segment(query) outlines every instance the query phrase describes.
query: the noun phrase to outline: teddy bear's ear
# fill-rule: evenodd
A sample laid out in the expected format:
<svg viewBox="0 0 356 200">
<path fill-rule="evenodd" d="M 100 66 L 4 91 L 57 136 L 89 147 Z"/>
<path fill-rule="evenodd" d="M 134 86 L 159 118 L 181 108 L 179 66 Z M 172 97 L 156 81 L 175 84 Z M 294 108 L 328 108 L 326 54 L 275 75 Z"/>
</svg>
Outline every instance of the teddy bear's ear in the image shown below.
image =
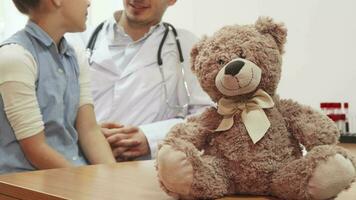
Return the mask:
<svg viewBox="0 0 356 200">
<path fill-rule="evenodd" d="M 194 73 L 195 71 L 195 64 L 194 66 L 196 59 L 196 58 L 205 41 L 207 40 L 207 36 L 205 34 L 200 41 L 195 44 L 192 48 L 190 55 L 191 59 L 191 69 Z"/>
<path fill-rule="evenodd" d="M 277 44 L 278 47 L 280 52 L 283 53 L 284 53 L 284 45 L 286 42 L 287 30 L 282 23 L 276 23 L 269 17 L 259 17 L 255 24 L 256 29 L 263 34 L 268 34 L 272 35 Z"/>
</svg>

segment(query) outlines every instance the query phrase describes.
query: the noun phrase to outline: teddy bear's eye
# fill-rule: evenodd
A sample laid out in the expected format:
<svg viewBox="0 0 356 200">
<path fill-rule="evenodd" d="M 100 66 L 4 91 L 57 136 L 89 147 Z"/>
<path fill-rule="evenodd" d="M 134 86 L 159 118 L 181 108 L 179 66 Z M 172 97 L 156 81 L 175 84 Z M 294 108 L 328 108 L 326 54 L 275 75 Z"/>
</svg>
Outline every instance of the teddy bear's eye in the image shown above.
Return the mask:
<svg viewBox="0 0 356 200">
<path fill-rule="evenodd" d="M 225 61 L 221 59 L 220 59 L 216 62 L 220 65 L 224 65 L 225 63 Z"/>
</svg>

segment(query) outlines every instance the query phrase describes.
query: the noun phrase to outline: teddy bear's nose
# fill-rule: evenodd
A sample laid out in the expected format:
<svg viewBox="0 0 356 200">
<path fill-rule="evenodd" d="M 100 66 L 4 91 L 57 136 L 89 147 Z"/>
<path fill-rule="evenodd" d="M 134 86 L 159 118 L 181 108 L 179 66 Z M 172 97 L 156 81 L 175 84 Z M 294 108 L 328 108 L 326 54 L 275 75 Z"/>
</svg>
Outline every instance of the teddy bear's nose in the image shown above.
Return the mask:
<svg viewBox="0 0 356 200">
<path fill-rule="evenodd" d="M 227 65 L 225 69 L 225 74 L 228 75 L 234 76 L 239 73 L 242 68 L 245 64 L 243 61 L 238 60 L 233 62 L 232 62 Z"/>
</svg>

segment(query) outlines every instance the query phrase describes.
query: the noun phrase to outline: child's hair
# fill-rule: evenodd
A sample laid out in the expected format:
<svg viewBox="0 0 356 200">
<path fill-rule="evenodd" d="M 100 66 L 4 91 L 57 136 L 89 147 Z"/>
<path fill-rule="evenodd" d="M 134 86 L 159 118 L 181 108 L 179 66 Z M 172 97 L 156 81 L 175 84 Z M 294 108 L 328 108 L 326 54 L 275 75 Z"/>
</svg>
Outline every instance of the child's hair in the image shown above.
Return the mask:
<svg viewBox="0 0 356 200">
<path fill-rule="evenodd" d="M 29 10 L 32 8 L 33 8 L 37 7 L 40 1 L 41 0 L 13 0 L 13 2 L 18 10 L 22 13 L 24 14 L 28 14 Z"/>
</svg>

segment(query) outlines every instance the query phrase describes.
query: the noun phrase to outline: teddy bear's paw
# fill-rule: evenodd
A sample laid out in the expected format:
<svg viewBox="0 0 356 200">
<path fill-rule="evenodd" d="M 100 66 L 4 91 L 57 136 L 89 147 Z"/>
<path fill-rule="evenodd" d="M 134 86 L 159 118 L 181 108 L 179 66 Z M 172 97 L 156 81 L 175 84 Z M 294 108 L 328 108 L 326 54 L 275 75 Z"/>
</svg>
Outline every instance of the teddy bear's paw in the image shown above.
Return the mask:
<svg viewBox="0 0 356 200">
<path fill-rule="evenodd" d="M 158 175 L 160 180 L 163 185 L 169 192 L 170 196 L 177 196 L 174 194 L 179 194 L 178 196 L 188 196 L 190 192 L 193 181 L 193 169 L 192 165 L 188 160 L 186 154 L 181 151 L 175 150 L 172 146 L 168 145 L 164 145 L 158 152 L 157 161 Z"/>
<path fill-rule="evenodd" d="M 180 198 L 179 194 L 174 193 L 168 190 L 164 185 L 161 180 L 158 180 L 160 185 L 160 188 L 167 194 L 172 197 L 174 198 L 172 199 L 180 199 Z"/>
<path fill-rule="evenodd" d="M 355 169 L 351 161 L 339 154 L 337 154 L 327 159 L 327 161 L 319 164 L 315 169 L 314 173 L 309 181 L 308 186 L 308 191 L 312 198 L 320 200 L 327 199 L 331 198 L 335 196 L 344 189 L 350 185 L 356 174 Z"/>
</svg>

